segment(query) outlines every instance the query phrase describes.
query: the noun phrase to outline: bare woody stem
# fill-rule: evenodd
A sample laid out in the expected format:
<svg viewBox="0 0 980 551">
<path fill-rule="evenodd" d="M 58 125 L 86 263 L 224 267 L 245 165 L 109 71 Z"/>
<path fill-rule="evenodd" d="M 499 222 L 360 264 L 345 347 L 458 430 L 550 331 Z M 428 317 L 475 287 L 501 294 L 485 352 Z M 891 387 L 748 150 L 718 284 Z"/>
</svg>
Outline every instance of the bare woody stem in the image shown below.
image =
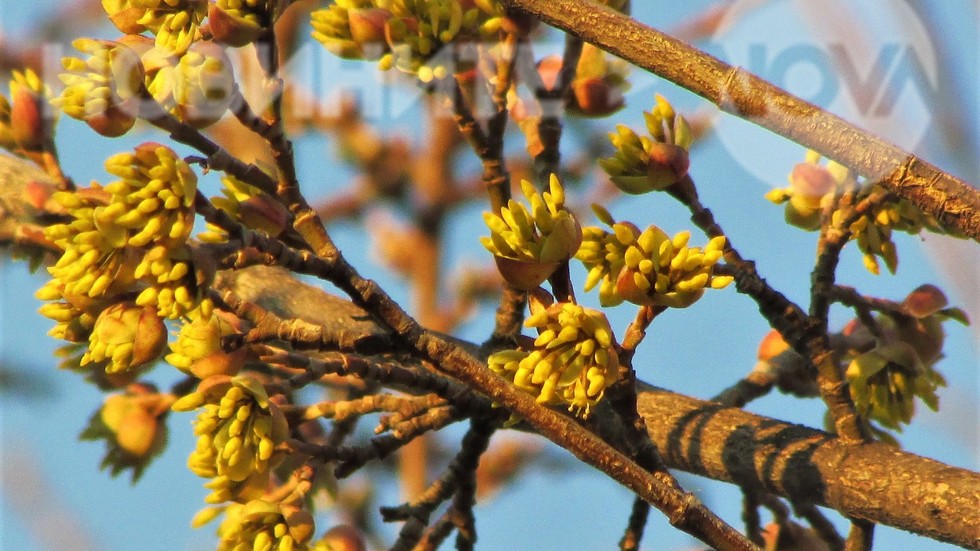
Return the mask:
<svg viewBox="0 0 980 551">
<path fill-rule="evenodd" d="M 888 142 L 779 88 L 740 68 L 731 66 L 716 58 L 603 5 L 587 0 L 501 0 L 508 7 L 524 10 L 557 27 L 708 99 L 724 111 L 755 123 L 838 162 L 870 180 L 876 181 L 936 217 L 944 227 L 956 230 L 980 242 L 980 193 L 970 185 Z"/>
<path fill-rule="evenodd" d="M 901 451 L 883 443 L 850 444 L 821 431 L 761 417 L 736 409 L 683 396 L 643 384 L 638 390 L 638 411 L 646 419 L 650 436 L 661 452 L 669 467 L 785 496 L 796 502 L 828 506 L 852 518 L 878 522 L 972 549 L 980 549 L 980 516 L 976 515 L 977 497 L 980 493 L 980 474 Z"/>
</svg>

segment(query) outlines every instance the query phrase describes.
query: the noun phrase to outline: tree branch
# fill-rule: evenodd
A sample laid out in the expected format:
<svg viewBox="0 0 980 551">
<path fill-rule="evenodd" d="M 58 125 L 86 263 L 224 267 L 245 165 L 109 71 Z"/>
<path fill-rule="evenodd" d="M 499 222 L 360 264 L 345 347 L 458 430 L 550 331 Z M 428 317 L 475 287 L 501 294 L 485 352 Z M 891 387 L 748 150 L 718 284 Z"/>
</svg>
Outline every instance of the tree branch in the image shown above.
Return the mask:
<svg viewBox="0 0 980 551">
<path fill-rule="evenodd" d="M 740 68 L 731 66 L 710 55 L 641 23 L 604 5 L 588 0 L 502 0 L 503 4 L 529 12 L 547 23 L 581 38 L 646 70 L 683 87 L 707 99 L 725 111 L 757 124 L 840 163 L 872 181 L 880 181 L 883 185 L 935 217 L 944 227 L 956 230 L 980 242 L 980 193 L 974 187 L 884 140 L 783 90 Z"/>
<path fill-rule="evenodd" d="M 976 513 L 980 495 L 980 474 L 905 452 L 885 444 L 846 444 L 828 433 L 751 414 L 738 409 L 699 400 L 644 385 L 638 395 L 638 410 L 646 420 L 648 432 L 669 466 L 704 476 L 785 496 L 794 501 L 811 502 L 832 508 L 846 515 L 896 527 L 939 540 L 974 549 L 980 549 L 980 517 Z"/>
</svg>

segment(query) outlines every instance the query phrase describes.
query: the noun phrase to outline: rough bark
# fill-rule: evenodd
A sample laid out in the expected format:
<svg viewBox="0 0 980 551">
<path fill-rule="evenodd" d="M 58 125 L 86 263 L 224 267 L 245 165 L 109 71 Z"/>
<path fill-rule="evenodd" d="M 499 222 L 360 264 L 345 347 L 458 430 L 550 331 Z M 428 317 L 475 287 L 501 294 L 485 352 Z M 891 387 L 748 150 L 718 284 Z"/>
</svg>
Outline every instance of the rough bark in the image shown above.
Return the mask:
<svg viewBox="0 0 980 551">
<path fill-rule="evenodd" d="M 751 488 L 761 488 L 799 502 L 811 502 L 832 508 L 846 515 L 885 524 L 969 548 L 980 548 L 980 516 L 976 513 L 980 498 L 980 474 L 895 449 L 885 444 L 846 445 L 828 433 L 751 414 L 744 411 L 688 397 L 645 385 L 638 397 L 638 410 L 645 419 L 649 434 L 670 467 Z"/>
</svg>

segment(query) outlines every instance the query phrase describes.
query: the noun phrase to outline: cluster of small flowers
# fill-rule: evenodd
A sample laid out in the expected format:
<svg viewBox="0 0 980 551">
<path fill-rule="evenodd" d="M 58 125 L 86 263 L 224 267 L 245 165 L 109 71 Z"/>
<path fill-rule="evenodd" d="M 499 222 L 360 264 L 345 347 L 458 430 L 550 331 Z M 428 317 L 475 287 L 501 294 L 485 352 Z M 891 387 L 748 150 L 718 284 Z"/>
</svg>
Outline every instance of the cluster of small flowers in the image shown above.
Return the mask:
<svg viewBox="0 0 980 551">
<path fill-rule="evenodd" d="M 565 195 L 563 187 L 556 176 L 552 174 L 548 192 L 539 193 L 530 182 L 524 180 L 521 184 L 523 193 L 529 202 L 530 208 L 512 199 L 497 214 L 484 212 L 484 220 L 491 231 L 490 236 L 480 238 L 484 247 L 493 254 L 501 274 L 510 284 L 519 289 L 528 290 L 535 288 L 555 271 L 560 263 L 571 258 L 579 248 L 582 238 L 581 228 L 575 218 L 565 207 Z"/>
<path fill-rule="evenodd" d="M 81 39 L 72 42 L 75 48 L 85 54 L 86 58 L 66 57 L 61 61 L 65 71 L 60 78 L 66 85 L 60 97 L 52 101 L 68 115 L 83 121 L 100 134 L 113 137 L 127 133 L 141 113 L 144 101 L 155 102 L 185 124 L 198 128 L 213 124 L 226 112 L 234 96 L 235 84 L 230 62 L 221 46 L 213 42 L 196 41 L 178 54 L 155 47 L 149 38 L 137 35 L 127 35 L 116 41 Z"/>
<path fill-rule="evenodd" d="M 164 450 L 167 438 L 167 428 L 163 419 L 174 400 L 174 395 L 159 392 L 152 384 L 133 383 L 127 386 L 124 391 L 109 395 L 104 401 L 102 406 L 93 416 L 79 437 L 84 440 L 105 440 L 106 454 L 102 462 L 102 468 L 108 468 L 113 476 L 127 469 L 132 470 L 132 478 L 134 482 L 139 478 L 153 456 Z"/>
<path fill-rule="evenodd" d="M 857 190 L 856 200 L 886 192 L 880 185 L 869 183 L 859 188 L 853 174 L 845 167 L 831 160 L 825 166 L 820 164 L 820 154 L 808 150 L 805 162 L 795 165 L 789 176 L 789 187 L 771 190 L 765 197 L 776 204 L 785 204 L 785 218 L 787 223 L 808 231 L 819 229 L 823 209 L 830 205 L 837 193 L 845 189 Z M 898 264 L 897 250 L 891 236 L 895 230 L 917 235 L 923 228 L 936 233 L 945 233 L 934 218 L 926 214 L 904 199 L 886 196 L 885 200 L 879 202 L 869 211 L 850 224 L 851 239 L 855 241 L 863 256 L 863 264 L 869 272 L 878 275 L 880 271 L 878 259 L 882 259 L 890 272 L 894 273 Z M 831 223 L 838 223 L 843 212 L 836 209 L 832 214 Z"/>
<path fill-rule="evenodd" d="M 246 183 L 232 176 L 223 176 L 222 181 L 222 195 L 210 198 L 213 204 L 247 227 L 277 238 L 289 225 L 289 214 L 285 207 L 277 199 Z M 198 235 L 199 240 L 211 243 L 225 242 L 228 238 L 225 230 L 208 223 L 208 230 Z M 274 172 L 273 168 L 269 167 L 269 172 Z"/>
<path fill-rule="evenodd" d="M 699 247 L 687 247 L 691 232 L 683 231 L 671 238 L 661 229 L 652 225 L 642 232 L 630 222 L 615 222 L 609 212 L 595 204 L 593 208 L 599 218 L 613 231 L 607 231 L 599 227 L 588 227 L 583 230 L 583 242 L 576 256 L 589 271 L 585 285 L 587 291 L 600 284 L 599 298 L 602 306 L 615 306 L 626 300 L 639 305 L 654 305 L 678 308 L 690 306 L 702 296 L 706 288 L 722 289 L 733 281 L 733 277 L 714 275 L 714 267 L 723 256 L 726 240 L 723 236 L 713 238 L 703 250 Z"/>
<path fill-rule="evenodd" d="M 156 36 L 156 46 L 177 53 L 183 53 L 198 36 L 199 28 L 207 12 L 207 2 L 203 0 L 103 0 L 103 6 L 113 24 L 126 34 L 138 34 L 148 31 Z"/>
<path fill-rule="evenodd" d="M 592 409 L 603 396 L 605 389 L 617 379 L 619 363 L 612 330 L 604 314 L 597 310 L 589 309 L 573 303 L 557 303 L 549 305 L 536 305 L 532 300 L 532 314 L 525 322 L 525 326 L 538 330 L 538 337 L 528 346 L 519 349 L 498 351 L 487 358 L 490 369 L 513 381 L 516 387 L 536 395 L 539 403 L 550 405 L 567 404 L 570 410 L 583 417 L 587 417 Z"/>
<path fill-rule="evenodd" d="M 220 550 L 259 549 L 277 550 L 310 549 L 309 542 L 314 532 L 313 517 L 295 500 L 272 500 L 267 493 L 270 471 L 283 456 L 276 454 L 276 447 L 285 441 L 289 434 L 287 420 L 276 403 L 271 400 L 262 384 L 249 376 L 213 375 L 201 381 L 196 391 L 182 397 L 171 406 L 174 411 L 201 410 L 194 424 L 197 445 L 188 458 L 188 468 L 199 476 L 210 479 L 205 486 L 212 491 L 205 499 L 206 503 L 220 505 L 203 509 L 194 517 L 193 526 L 198 527 L 212 520 L 221 513 L 225 515 L 218 529 Z"/>
<path fill-rule="evenodd" d="M 625 193 L 638 194 L 666 189 L 687 175 L 689 167 L 689 150 L 693 142 L 693 135 L 689 125 L 684 117 L 676 113 L 671 105 L 665 98 L 657 94 L 655 107 L 649 112 L 643 112 L 649 135 L 641 136 L 625 125 L 617 125 L 617 132 L 608 134 L 615 149 L 613 157 L 598 160 L 599 164 L 608 174 L 612 183 Z"/>
<path fill-rule="evenodd" d="M 286 551 L 329 550 L 318 544 L 310 545 L 309 541 L 314 533 L 313 519 L 309 512 L 294 505 L 286 505 L 256 498 L 244 504 L 231 504 L 224 509 L 225 516 L 218 529 L 220 540 L 217 551 Z"/>
<path fill-rule="evenodd" d="M 343 58 L 378 60 L 380 68 L 387 69 L 392 67 L 416 75 L 424 82 L 444 78 L 452 72 L 458 72 L 452 54 L 443 47 L 449 43 L 458 44 L 496 34 L 504 14 L 503 6 L 494 0 L 337 0 L 333 5 L 312 13 L 313 37 L 333 53 Z"/>
<path fill-rule="evenodd" d="M 875 318 L 877 326 L 876 333 L 855 318 L 841 331 L 845 348 L 843 359 L 846 364 L 845 375 L 852 397 L 859 412 L 866 417 L 877 421 L 887 429 L 900 430 L 902 424 L 909 424 L 914 414 L 916 396 L 934 412 L 938 407 L 937 387 L 946 385 L 943 377 L 935 369 L 935 365 L 942 356 L 944 337 L 943 322 L 950 319 L 968 323 L 964 313 L 956 308 L 948 308 L 946 296 L 935 286 L 923 285 L 908 295 L 902 303 L 902 315 L 882 313 Z"/>
<path fill-rule="evenodd" d="M 81 359 L 82 365 L 109 360 L 106 369 L 109 373 L 130 370 L 149 363 L 159 356 L 166 341 L 166 330 L 161 318 L 178 318 L 199 307 L 206 312 L 210 311 L 210 302 L 201 298 L 199 290 L 202 275 L 195 270 L 186 242 L 193 222 L 193 203 L 197 185 L 196 176 L 187 164 L 170 149 L 156 143 L 143 143 L 132 153 L 117 154 L 106 161 L 107 170 L 121 179 L 104 187 L 94 182 L 91 188 L 55 193 L 54 198 L 72 219 L 69 223 L 52 225 L 45 229 L 45 236 L 65 252 L 48 271 L 53 278 L 35 294 L 39 299 L 53 302 L 41 306 L 40 313 L 59 322 L 50 333 L 54 336 L 77 343 L 87 338 L 90 346 Z"/>
</svg>

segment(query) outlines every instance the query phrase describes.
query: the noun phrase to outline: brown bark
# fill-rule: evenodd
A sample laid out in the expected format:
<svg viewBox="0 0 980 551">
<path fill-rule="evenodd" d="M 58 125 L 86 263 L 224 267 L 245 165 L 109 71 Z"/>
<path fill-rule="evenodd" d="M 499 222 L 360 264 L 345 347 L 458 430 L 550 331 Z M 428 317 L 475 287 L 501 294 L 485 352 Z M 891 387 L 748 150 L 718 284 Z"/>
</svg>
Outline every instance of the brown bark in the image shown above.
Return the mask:
<svg viewBox="0 0 980 551">
<path fill-rule="evenodd" d="M 760 488 L 796 500 L 830 507 L 846 515 L 893 526 L 939 540 L 974 549 L 980 548 L 980 474 L 953 467 L 881 444 L 844 444 L 832 435 L 805 427 L 787 423 L 646 386 L 638 395 L 638 410 L 646 420 L 649 434 L 670 467 L 752 488 Z"/>
<path fill-rule="evenodd" d="M 707 99 L 725 111 L 757 124 L 840 163 L 872 181 L 880 181 L 883 185 L 937 218 L 943 226 L 980 242 L 980 193 L 974 187 L 884 140 L 737 67 L 733 67 L 714 57 L 605 6 L 589 0 L 501 0 L 505 5 L 529 12 L 547 23 L 579 37 L 644 69 L 683 87 Z"/>
</svg>

